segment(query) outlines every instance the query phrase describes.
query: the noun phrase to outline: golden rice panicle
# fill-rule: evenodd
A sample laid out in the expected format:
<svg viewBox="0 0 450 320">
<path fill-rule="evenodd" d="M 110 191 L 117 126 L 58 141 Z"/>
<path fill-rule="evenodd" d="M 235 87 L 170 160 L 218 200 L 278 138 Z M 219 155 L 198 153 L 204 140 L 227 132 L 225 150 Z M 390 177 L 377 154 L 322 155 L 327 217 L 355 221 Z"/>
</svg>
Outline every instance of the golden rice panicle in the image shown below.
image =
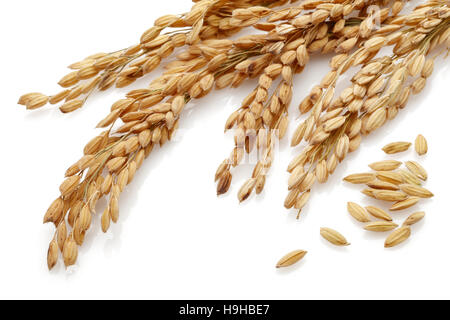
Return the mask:
<svg viewBox="0 0 450 320">
<path fill-rule="evenodd" d="M 307 251 L 301 250 L 296 250 L 294 251 L 289 253 L 279 260 L 279 261 L 276 266 L 276 268 L 285 268 L 291 266 L 295 264 L 304 258 L 307 253 Z"/>
<path fill-rule="evenodd" d="M 274 154 L 273 150 L 276 137 L 280 141 L 286 134 L 288 123 L 288 107 L 292 99 L 292 82 L 293 74 L 301 72 L 308 59 L 308 47 L 311 51 L 322 39 L 326 39 L 327 26 L 323 24 L 320 29 L 315 23 L 304 30 L 302 34 L 296 36 L 300 37 L 285 47 L 276 48 L 280 43 L 273 47 L 269 46 L 267 49 L 273 51 L 275 48 L 277 57 L 271 64 L 265 65 L 257 87 L 244 101 L 240 110 L 232 114 L 226 124 L 226 130 L 237 126 L 235 138 L 235 148 L 230 159 L 233 167 L 239 165 L 244 153 L 250 153 L 255 146 L 250 143 L 252 131 L 256 138 L 256 147 L 262 155 L 262 159 L 255 167 L 253 178 L 258 180 L 261 187 L 256 189 L 257 193 L 264 187 L 265 177 L 272 164 Z M 285 206 L 289 208 L 296 204 L 295 197 L 311 188 L 315 181 L 325 184 L 329 175 L 329 162 L 323 159 L 315 168 L 315 176 L 298 172 L 294 172 L 290 179 L 288 200 L 286 199 Z M 334 119 L 328 119 L 325 126 L 326 132 L 337 130 L 345 121 L 345 117 Z M 255 70 L 254 61 L 246 59 L 235 67 L 242 72 L 247 72 L 250 68 Z M 335 153 L 343 160 L 349 149 L 349 142 L 342 139 L 342 143 L 338 145 L 339 152 Z M 301 126 L 296 132 L 292 146 L 296 145 L 303 139 L 305 132 Z M 293 171 L 302 164 L 300 158 L 297 163 L 291 165 L 289 171 Z M 274 88 L 274 94 L 270 97 L 269 88 Z M 320 133 L 312 139 L 316 140 L 320 138 Z M 273 86 L 278 82 L 278 87 Z M 316 35 L 316 31 L 320 33 Z"/>
<path fill-rule="evenodd" d="M 66 267 L 75 264 L 79 250 L 90 230 L 98 201 L 104 197 L 108 204 L 101 217 L 101 230 L 107 233 L 111 223 L 119 222 L 119 197 L 154 148 L 171 140 L 178 127 L 180 117 L 188 102 L 209 94 L 214 88 L 237 87 L 246 79 L 259 77 L 257 86 L 244 100 L 241 106 L 226 121 L 226 131 L 235 128 L 234 147 L 230 155 L 216 170 L 217 194 L 224 194 L 230 189 L 233 168 L 242 163 L 245 155 L 255 151 L 260 156 L 251 176 L 238 192 L 238 201 L 246 201 L 252 193 L 261 194 L 274 159 L 276 142 L 285 136 L 289 123 L 288 109 L 294 92 L 293 81 L 294 75 L 302 72 L 314 54 L 336 53 L 330 64 L 331 70 L 300 104 L 300 112 L 309 116 L 296 129 L 291 145 L 298 146 L 305 141 L 300 153 L 289 165 L 288 194 L 284 203 L 286 208 L 295 207 L 300 214 L 311 194 L 315 182 L 325 183 L 341 162 L 359 147 L 363 137 L 396 117 L 412 95 L 422 91 L 434 68 L 434 57 L 427 57 L 434 48 L 449 41 L 449 7 L 438 1 L 428 1 L 409 14 L 398 16 L 404 2 L 381 3 L 380 28 L 375 26 L 375 17 L 368 13 L 368 4 L 351 0 L 345 3 L 306 2 L 278 10 L 271 9 L 288 3 L 283 0 L 250 0 L 228 1 L 195 0 L 191 11 L 181 15 L 167 15 L 160 18 L 142 35 L 140 43 L 116 52 L 95 54 L 69 66 L 73 70 L 61 79 L 62 90 L 51 97 L 37 92 L 21 96 L 19 103 L 32 110 L 47 104 L 61 104 L 60 111 L 67 113 L 80 109 L 93 91 L 126 86 L 154 70 L 178 48 L 185 47 L 165 67 L 163 74 L 152 81 L 148 87 L 131 91 L 113 105 L 108 115 L 97 124 L 106 130 L 86 145 L 83 158 L 67 169 L 65 180 L 61 185 L 59 198 L 52 203 L 44 218 L 44 223 L 53 222 L 57 230 L 49 246 L 47 260 L 49 269 L 55 266 L 60 250 Z M 404 209 L 433 194 L 419 185 L 428 178 L 426 172 L 418 163 L 407 162 L 408 171 L 397 170 L 401 163 L 393 159 L 372 164 L 373 173 L 347 176 L 345 181 L 369 185 L 362 193 L 377 199 L 393 202 L 392 210 Z M 349 203 L 347 208 L 354 218 L 367 224 L 366 229 L 379 232 L 393 230 L 397 226 L 386 212 Z M 386 246 L 396 245 L 410 234 L 406 226 L 421 219 L 421 214 L 416 214 L 407 219 L 404 226 L 387 238 Z M 284 257 L 276 267 L 287 267 L 302 259 L 307 251 L 297 250 Z M 345 238 L 334 230 L 324 228 L 320 232 L 336 245 L 347 245 Z M 360 68 L 351 77 L 351 84 L 341 92 L 337 92 L 338 81 L 352 67 Z M 250 25 L 262 32 L 231 40 L 231 36 Z M 409 143 L 397 143 L 384 148 L 389 155 L 410 148 Z M 393 46 L 394 55 L 379 56 L 378 51 L 387 46 Z M 426 152 L 421 138 L 415 145 L 419 154 Z M 371 223 L 368 211 L 381 220 Z"/>
<path fill-rule="evenodd" d="M 419 134 L 416 139 L 415 142 L 415 151 L 416 151 L 418 155 L 422 156 L 426 154 L 428 151 L 428 145 L 427 141 L 423 135 Z"/>
<path fill-rule="evenodd" d="M 235 146 L 229 158 L 224 161 L 219 167 L 216 174 L 216 180 L 218 174 L 227 172 L 226 177 L 231 178 L 230 169 L 239 165 L 243 159 L 246 153 L 251 153 L 255 147 L 262 156 L 254 168 L 251 181 L 243 185 L 238 195 L 240 202 L 245 201 L 254 190 L 259 195 L 264 188 L 267 173 L 271 166 L 273 160 L 275 139 L 282 139 L 287 131 L 288 120 L 286 112 L 287 105 L 290 101 L 292 94 L 291 78 L 292 70 L 289 66 L 278 63 L 268 64 L 267 56 L 256 60 L 246 59 L 235 67 L 242 72 L 248 73 L 260 68 L 262 73 L 260 76 L 258 86 L 243 102 L 243 107 L 228 118 L 225 129 L 228 130 L 236 126 L 235 135 Z M 273 81 L 282 74 L 284 79 L 273 97 L 269 100 L 268 90 L 272 85 Z M 272 121 L 274 116 L 278 117 L 276 123 L 265 121 L 261 117 L 264 112 L 270 115 Z M 228 188 L 218 188 L 224 193 L 228 192 L 230 179 L 226 179 Z"/>
</svg>

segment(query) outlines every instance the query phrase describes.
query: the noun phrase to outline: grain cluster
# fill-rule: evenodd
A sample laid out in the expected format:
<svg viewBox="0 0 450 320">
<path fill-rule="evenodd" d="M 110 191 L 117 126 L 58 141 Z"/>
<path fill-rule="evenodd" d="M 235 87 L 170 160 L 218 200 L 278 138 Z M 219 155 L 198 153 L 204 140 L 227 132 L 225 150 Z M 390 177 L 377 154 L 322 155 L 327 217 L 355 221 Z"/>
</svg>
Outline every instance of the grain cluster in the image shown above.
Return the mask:
<svg viewBox="0 0 450 320">
<path fill-rule="evenodd" d="M 348 202 L 347 207 L 348 212 L 353 218 L 359 222 L 365 223 L 364 229 L 368 231 L 379 232 L 393 231 L 386 239 L 385 244 L 386 248 L 397 246 L 407 240 L 411 234 L 411 226 L 423 219 L 426 214 L 422 211 L 413 213 L 403 222 L 401 226 L 394 222 L 394 214 L 399 211 L 402 211 L 417 205 L 421 200 L 434 197 L 434 194 L 422 185 L 428 178 L 428 174 L 424 167 L 419 163 L 415 161 L 408 161 L 404 162 L 405 169 L 400 169 L 402 162 L 391 159 L 386 159 L 369 165 L 373 172 L 351 174 L 343 179 L 346 182 L 354 184 L 365 185 L 366 188 L 362 190 L 363 194 L 380 202 L 380 206 L 385 206 L 389 207 L 389 213 L 378 206 L 370 205 L 364 208 L 359 204 L 352 202 Z M 394 142 L 383 147 L 383 151 L 388 154 L 396 154 L 408 150 L 412 144 L 408 142 Z M 419 135 L 415 142 L 417 147 L 417 140 L 426 141 L 422 135 Z M 425 152 L 418 152 L 416 147 L 416 151 L 419 156 L 425 155 Z"/>
</svg>

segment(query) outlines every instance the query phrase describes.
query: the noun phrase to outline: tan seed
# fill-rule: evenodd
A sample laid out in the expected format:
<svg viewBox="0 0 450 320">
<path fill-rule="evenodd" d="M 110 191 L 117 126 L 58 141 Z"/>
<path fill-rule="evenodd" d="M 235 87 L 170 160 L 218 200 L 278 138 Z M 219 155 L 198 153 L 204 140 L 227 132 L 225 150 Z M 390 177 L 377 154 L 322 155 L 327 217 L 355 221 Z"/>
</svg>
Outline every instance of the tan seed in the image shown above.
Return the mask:
<svg viewBox="0 0 450 320">
<path fill-rule="evenodd" d="M 334 154 L 328 159 L 327 164 L 327 169 L 329 173 L 329 174 L 333 174 L 335 171 L 339 162 L 337 156 Z"/>
<path fill-rule="evenodd" d="M 302 67 L 306 65 L 308 63 L 309 59 L 309 55 L 307 50 L 306 45 L 300 45 L 297 49 L 296 53 L 298 64 Z"/>
<path fill-rule="evenodd" d="M 402 177 L 403 181 L 408 184 L 412 184 L 419 185 L 419 187 L 422 183 L 421 180 L 409 171 L 403 170 L 404 169 L 398 171 L 398 172 Z"/>
<path fill-rule="evenodd" d="M 295 168 L 290 177 L 288 183 L 288 189 L 291 190 L 298 187 L 303 181 L 305 178 L 307 174 L 307 172 L 304 172 L 304 170 L 302 166 L 299 166 Z"/>
<path fill-rule="evenodd" d="M 241 188 L 238 193 L 238 198 L 240 202 L 242 202 L 246 200 L 250 196 L 254 189 L 256 184 L 256 179 L 252 179 L 254 178 L 250 179 L 241 187 Z"/>
<path fill-rule="evenodd" d="M 399 186 L 395 185 L 397 184 L 391 184 L 393 183 L 377 180 L 375 180 L 368 183 L 366 184 L 371 188 L 375 189 L 388 190 L 399 190 Z"/>
<path fill-rule="evenodd" d="M 386 39 L 385 37 L 372 37 L 372 38 L 368 40 L 364 43 L 364 47 L 370 52 L 375 52 L 377 51 L 385 45 Z"/>
<path fill-rule="evenodd" d="M 392 171 L 398 168 L 402 163 L 398 161 L 394 160 L 384 160 L 386 161 L 381 161 L 373 163 L 369 165 L 370 168 L 376 171 Z"/>
<path fill-rule="evenodd" d="M 18 104 L 26 106 L 28 104 L 34 99 L 38 97 L 41 97 L 46 96 L 40 93 L 34 92 L 32 93 L 25 94 L 21 96 L 18 102 Z"/>
<path fill-rule="evenodd" d="M 415 224 L 423 219 L 425 215 L 425 212 L 418 212 L 411 214 L 405 221 L 403 224 L 403 225 L 410 226 Z"/>
<path fill-rule="evenodd" d="M 395 142 L 387 145 L 382 148 L 383 151 L 388 154 L 394 154 L 406 151 L 410 148 L 412 144 L 408 142 Z"/>
<path fill-rule="evenodd" d="M 405 226 L 400 228 L 399 228 L 391 233 L 387 238 L 385 241 L 385 245 L 384 243 L 385 248 L 388 248 L 396 246 L 403 242 L 409 238 L 411 234 L 411 230 L 409 226 Z"/>
<path fill-rule="evenodd" d="M 434 196 L 432 192 L 427 189 L 420 186 L 418 186 L 414 184 L 402 184 L 399 186 L 402 191 L 411 196 L 414 196 L 422 198 L 430 198 Z"/>
<path fill-rule="evenodd" d="M 347 205 L 347 209 L 350 215 L 358 221 L 363 223 L 370 222 L 370 217 L 369 215 L 364 208 L 357 204 L 353 202 L 348 202 Z"/>
<path fill-rule="evenodd" d="M 346 246 L 350 245 L 343 235 L 342 235 L 338 232 L 332 229 L 328 228 L 321 228 L 320 231 L 321 236 L 328 241 L 333 244 L 337 246 Z"/>
<path fill-rule="evenodd" d="M 375 179 L 375 174 L 373 173 L 358 173 L 356 174 L 352 174 L 344 178 L 345 181 L 354 184 L 365 184 Z"/>
<path fill-rule="evenodd" d="M 381 219 L 387 221 L 393 221 L 392 217 L 386 212 L 383 210 L 377 207 L 373 206 L 367 206 L 366 208 L 367 212 L 373 216 L 379 219 Z"/>
<path fill-rule="evenodd" d="M 393 222 L 387 221 L 374 221 L 376 222 L 371 222 L 367 224 L 364 228 L 366 230 L 376 232 L 386 232 L 394 229 L 398 227 L 398 225 Z"/>
<path fill-rule="evenodd" d="M 428 146 L 427 141 L 423 135 L 419 134 L 416 139 L 415 142 L 415 149 L 417 153 L 417 154 L 421 156 L 426 154 L 428 151 Z"/>
<path fill-rule="evenodd" d="M 335 155 L 342 161 L 346 156 L 349 150 L 349 147 L 350 141 L 347 135 L 343 135 L 338 141 L 336 145 Z"/>
<path fill-rule="evenodd" d="M 290 209 L 296 204 L 297 198 L 301 191 L 300 189 L 292 189 L 288 194 L 285 199 L 284 205 L 286 209 Z"/>
<path fill-rule="evenodd" d="M 316 177 L 318 182 L 321 183 L 325 183 L 328 179 L 328 175 L 327 164 L 326 160 L 322 160 L 316 167 Z"/>
<path fill-rule="evenodd" d="M 420 200 L 420 198 L 418 197 L 411 197 L 401 201 L 400 201 L 394 204 L 390 209 L 392 211 L 397 211 L 406 209 L 411 207 L 417 204 Z"/>
<path fill-rule="evenodd" d="M 36 96 L 31 99 L 30 100 L 26 107 L 27 107 L 28 110 L 34 110 L 39 108 L 47 104 L 50 98 L 48 96 L 42 95 L 38 95 L 40 96 Z"/>
<path fill-rule="evenodd" d="M 49 102 L 51 104 L 56 104 L 60 102 L 66 98 L 71 92 L 71 90 L 67 89 L 68 90 L 64 90 L 50 97 Z"/>
<path fill-rule="evenodd" d="M 57 240 L 53 240 L 50 244 L 48 249 L 47 260 L 48 269 L 51 270 L 56 265 L 58 258 L 58 245 L 56 241 Z"/>
<path fill-rule="evenodd" d="M 291 266 L 303 259 L 304 257 L 307 253 L 307 251 L 301 250 L 296 250 L 286 255 L 277 263 L 276 268 L 283 268 Z"/>
<path fill-rule="evenodd" d="M 77 244 L 71 235 L 65 242 L 65 243 L 63 251 L 63 256 L 64 262 L 66 266 L 67 267 L 75 264 L 77 259 L 78 253 L 78 249 Z"/>
<path fill-rule="evenodd" d="M 376 189 L 368 188 L 361 190 L 361 193 L 365 194 L 365 195 L 370 197 L 376 199 L 375 193 L 373 193 L 377 190 Z"/>
<path fill-rule="evenodd" d="M 219 196 L 224 194 L 227 193 L 231 185 L 232 176 L 230 172 L 231 171 L 225 171 L 225 172 L 219 180 L 217 187 L 217 195 Z"/>
<path fill-rule="evenodd" d="M 44 219 L 43 223 L 53 222 L 56 223 L 60 218 L 63 213 L 64 205 L 64 201 L 60 198 L 55 199 L 48 209 L 44 217 Z"/>
<path fill-rule="evenodd" d="M 306 127 L 305 123 L 302 123 L 302 124 L 298 126 L 292 138 L 291 145 L 293 147 L 294 147 L 300 144 L 300 143 L 303 139 L 305 134 Z"/>
<path fill-rule="evenodd" d="M 316 175 L 310 172 L 306 175 L 306 177 L 305 178 L 300 185 L 299 188 L 301 192 L 307 191 L 311 189 L 311 188 L 314 184 L 316 180 Z"/>
<path fill-rule="evenodd" d="M 61 251 L 63 251 L 64 244 L 67 237 L 67 227 L 65 221 L 64 221 L 58 226 L 57 231 L 57 240 L 58 246 Z"/>
<path fill-rule="evenodd" d="M 106 166 L 111 173 L 115 172 L 122 168 L 125 163 L 126 163 L 127 159 L 126 157 L 116 157 L 118 158 L 111 159 L 106 165 Z"/>
<path fill-rule="evenodd" d="M 370 132 L 375 130 L 380 127 L 385 123 L 387 116 L 387 112 L 385 107 L 381 107 L 375 111 L 370 115 L 366 124 L 366 129 Z"/>
<path fill-rule="evenodd" d="M 376 173 L 376 176 L 379 180 L 391 183 L 397 185 L 403 183 L 404 180 L 403 179 L 401 174 L 397 172 L 389 171 L 381 171 Z"/>
<path fill-rule="evenodd" d="M 73 176 L 68 178 L 61 184 L 60 189 L 61 195 L 64 197 L 70 195 L 77 187 L 80 181 L 81 177 L 79 176 Z"/>
<path fill-rule="evenodd" d="M 67 102 L 60 107 L 60 111 L 63 113 L 69 113 L 79 109 L 83 106 L 84 102 L 85 101 L 79 100 L 72 100 L 68 102 Z"/>
<path fill-rule="evenodd" d="M 408 196 L 404 193 L 400 191 L 382 190 L 375 190 L 373 192 L 376 199 L 386 201 L 401 201 L 406 199 L 407 197 Z"/>
<path fill-rule="evenodd" d="M 345 116 L 341 116 L 339 117 L 338 117 L 331 119 L 324 123 L 323 128 L 325 132 L 329 132 L 334 131 L 341 127 L 345 122 L 346 121 L 346 117 Z"/>
<path fill-rule="evenodd" d="M 112 222 L 117 223 L 118 220 L 119 222 L 119 200 L 117 195 L 114 195 L 109 201 L 109 209 L 110 207 L 109 213 Z"/>
<path fill-rule="evenodd" d="M 304 192 L 300 197 L 299 196 L 295 204 L 295 209 L 301 210 L 302 209 L 303 209 L 309 200 L 311 193 L 310 191 L 306 191 L 308 192 Z"/>
<path fill-rule="evenodd" d="M 257 195 L 261 194 L 264 189 L 266 182 L 266 177 L 265 175 L 262 175 L 258 176 L 255 187 L 255 191 Z"/>
<path fill-rule="evenodd" d="M 419 178 L 420 179 L 425 181 L 428 179 L 428 175 L 425 169 L 418 163 L 414 161 L 407 161 L 405 164 L 409 171 Z"/>
<path fill-rule="evenodd" d="M 110 215 L 110 210 L 109 206 L 107 207 L 106 207 L 102 215 L 101 220 L 101 227 L 103 232 L 106 233 L 109 229 L 111 220 Z"/>
</svg>

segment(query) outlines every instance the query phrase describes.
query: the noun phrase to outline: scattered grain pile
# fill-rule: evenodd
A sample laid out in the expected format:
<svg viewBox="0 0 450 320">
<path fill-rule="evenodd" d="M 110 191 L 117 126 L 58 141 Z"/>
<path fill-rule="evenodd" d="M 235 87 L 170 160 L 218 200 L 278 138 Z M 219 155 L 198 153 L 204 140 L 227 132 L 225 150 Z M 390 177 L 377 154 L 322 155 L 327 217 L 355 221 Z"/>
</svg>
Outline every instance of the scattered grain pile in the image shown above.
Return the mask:
<svg viewBox="0 0 450 320">
<path fill-rule="evenodd" d="M 380 204 L 391 203 L 389 209 L 393 214 L 397 212 L 416 206 L 422 199 L 431 198 L 435 195 L 422 185 L 428 178 L 428 174 L 421 164 L 414 161 L 406 161 L 405 166 L 408 171 L 399 168 L 402 163 L 395 160 L 385 160 L 369 165 L 375 172 L 362 173 L 350 175 L 344 178 L 344 181 L 354 184 L 359 184 L 369 186 L 361 192 L 369 197 L 379 200 Z M 360 222 L 366 223 L 364 227 L 365 230 L 377 232 L 385 232 L 394 230 L 387 238 L 385 242 L 385 248 L 396 246 L 408 239 L 411 234 L 411 226 L 415 224 L 424 218 L 425 212 L 420 212 L 412 213 L 403 223 L 400 227 L 394 221 L 393 215 L 376 206 L 368 206 L 364 208 L 356 203 L 349 202 L 347 207 L 350 215 L 355 219 Z M 387 149 L 405 151 L 413 144 L 406 142 L 387 144 L 394 147 Z M 422 141 L 426 141 L 424 137 L 420 135 L 419 136 Z M 424 153 L 418 151 L 418 155 L 423 155 Z M 377 220 L 372 221 L 370 215 Z M 386 152 L 386 146 L 382 150 Z M 397 152 L 387 153 L 392 154 Z"/>
</svg>

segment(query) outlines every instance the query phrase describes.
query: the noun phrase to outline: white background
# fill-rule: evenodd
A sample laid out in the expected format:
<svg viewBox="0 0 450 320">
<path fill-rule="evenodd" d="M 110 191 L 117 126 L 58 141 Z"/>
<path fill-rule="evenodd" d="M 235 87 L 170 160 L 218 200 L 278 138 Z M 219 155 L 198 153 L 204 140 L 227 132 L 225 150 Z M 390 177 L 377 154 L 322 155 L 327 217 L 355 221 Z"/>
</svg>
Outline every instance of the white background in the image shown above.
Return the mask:
<svg viewBox="0 0 450 320">
<path fill-rule="evenodd" d="M 89 298 L 203 299 L 430 298 L 450 298 L 450 278 L 448 188 L 449 67 L 447 61 L 438 58 L 436 71 L 427 86 L 394 121 L 364 140 L 361 149 L 346 160 L 327 184 L 316 188 L 301 220 L 295 221 L 295 212 L 286 211 L 283 206 L 288 175 L 285 168 L 297 151 L 291 150 L 287 141 L 283 142 L 263 195 L 242 205 L 238 204 L 236 192 L 251 172 L 250 165 L 236 171 L 233 188 L 228 196 L 217 200 L 213 176 L 218 164 L 232 151 L 232 137 L 223 135 L 224 121 L 254 86 L 254 81 L 238 89 L 227 89 L 195 102 L 184 115 L 177 140 L 154 153 L 145 163 L 121 200 L 121 219 L 106 236 L 101 233 L 98 219 L 80 251 L 78 265 L 67 272 L 60 263 L 53 272 L 47 272 L 46 253 L 54 228 L 41 222 L 48 205 L 58 196 L 58 188 L 66 168 L 80 157 L 83 146 L 97 133 L 93 128 L 108 111 L 110 105 L 132 88 L 145 87 L 155 75 L 150 75 L 131 87 L 95 95 L 84 108 L 70 115 L 63 115 L 51 106 L 31 113 L 16 105 L 19 95 L 30 91 L 57 92 L 56 82 L 66 73 L 65 66 L 97 51 L 113 51 L 136 43 L 141 35 L 161 14 L 186 12 L 192 4 L 187 0 L 153 1 L 128 0 L 66 1 L 5 1 L 0 14 L 2 118 L 0 129 L 1 143 L 0 298 Z M 387 250 L 383 248 L 385 234 L 369 234 L 350 218 L 346 210 L 347 200 L 370 204 L 359 192 L 360 188 L 347 185 L 340 181 L 345 175 L 367 170 L 367 163 L 386 158 L 380 149 L 386 143 L 399 140 L 412 141 L 420 132 L 428 138 L 430 151 L 421 161 L 431 174 L 427 185 L 437 196 L 415 208 L 427 211 L 426 219 L 414 227 L 411 239 L 397 248 Z M 299 122 L 296 106 L 327 70 L 327 58 L 318 57 L 296 78 L 295 95 L 291 110 L 291 132 Z M 320 238 L 319 228 L 323 226 L 335 228 L 345 235 L 353 245 L 345 248 L 333 247 Z M 284 270 L 276 270 L 274 266 L 281 256 L 294 249 L 304 249 L 310 252 L 298 266 Z M 412 151 L 398 158 L 405 160 L 417 158 Z M 395 218 L 401 223 L 408 213 L 395 213 Z"/>
</svg>

